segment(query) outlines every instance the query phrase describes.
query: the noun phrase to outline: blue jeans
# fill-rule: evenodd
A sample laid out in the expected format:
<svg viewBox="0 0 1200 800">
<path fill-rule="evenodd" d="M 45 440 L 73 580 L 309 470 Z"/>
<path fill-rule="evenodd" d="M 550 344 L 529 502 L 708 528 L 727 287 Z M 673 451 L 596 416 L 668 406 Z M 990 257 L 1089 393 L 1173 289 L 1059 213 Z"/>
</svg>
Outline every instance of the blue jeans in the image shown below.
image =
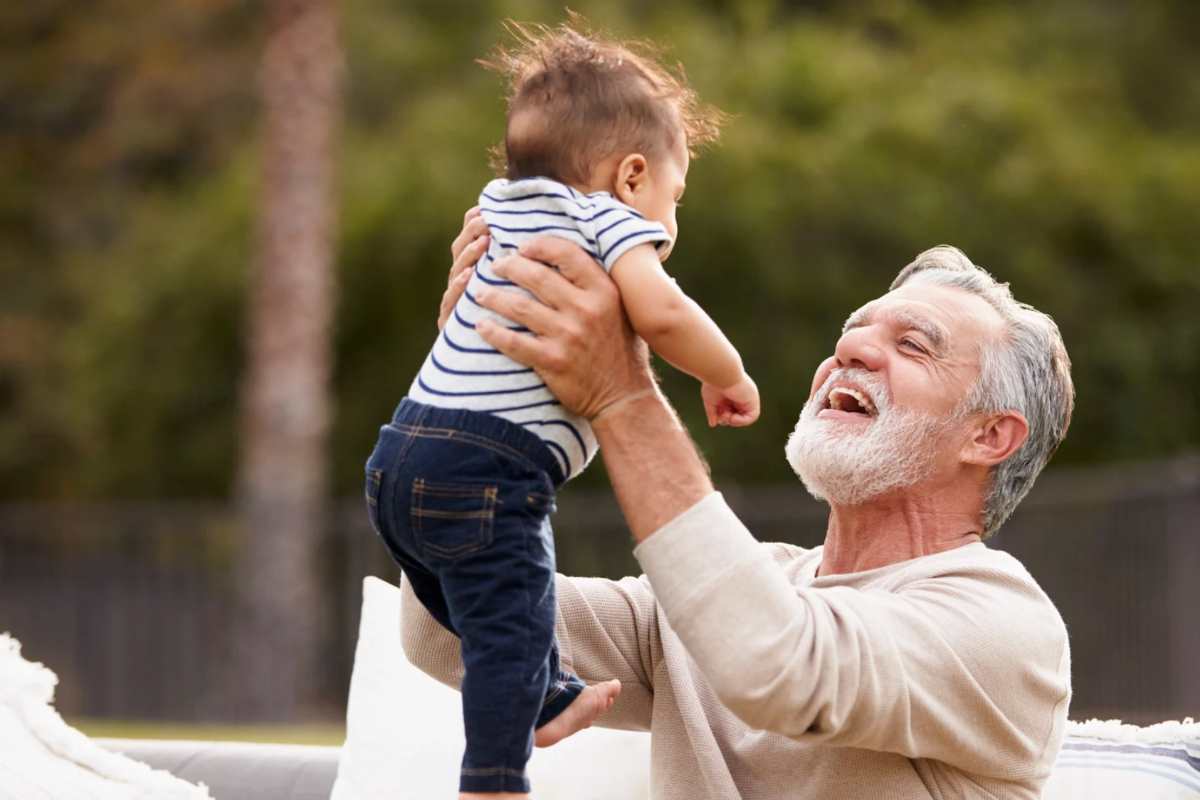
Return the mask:
<svg viewBox="0 0 1200 800">
<path fill-rule="evenodd" d="M 366 466 L 366 500 L 372 524 L 405 574 L 421 602 L 442 625 L 460 638 L 465 671 L 462 693 L 466 746 L 460 777 L 460 792 L 530 792 L 525 767 L 532 751 L 533 731 L 561 713 L 585 687 L 579 677 L 560 671 L 555 639 L 555 555 L 549 518 L 563 473 L 555 457 L 537 436 L 507 420 L 480 412 L 432 407 L 404 399 L 389 424 L 384 427 Z"/>
</svg>

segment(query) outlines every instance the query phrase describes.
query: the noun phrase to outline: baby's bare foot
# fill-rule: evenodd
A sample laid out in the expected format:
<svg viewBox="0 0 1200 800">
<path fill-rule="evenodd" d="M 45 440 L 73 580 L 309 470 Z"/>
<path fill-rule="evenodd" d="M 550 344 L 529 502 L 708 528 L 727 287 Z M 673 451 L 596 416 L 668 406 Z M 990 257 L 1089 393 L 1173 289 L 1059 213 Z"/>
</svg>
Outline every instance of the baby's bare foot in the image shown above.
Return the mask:
<svg viewBox="0 0 1200 800">
<path fill-rule="evenodd" d="M 599 684 L 587 686 L 562 713 L 535 731 L 535 746 L 540 747 L 548 747 L 589 726 L 602 714 L 610 708 L 621 690 L 620 680 L 613 679 Z"/>
</svg>

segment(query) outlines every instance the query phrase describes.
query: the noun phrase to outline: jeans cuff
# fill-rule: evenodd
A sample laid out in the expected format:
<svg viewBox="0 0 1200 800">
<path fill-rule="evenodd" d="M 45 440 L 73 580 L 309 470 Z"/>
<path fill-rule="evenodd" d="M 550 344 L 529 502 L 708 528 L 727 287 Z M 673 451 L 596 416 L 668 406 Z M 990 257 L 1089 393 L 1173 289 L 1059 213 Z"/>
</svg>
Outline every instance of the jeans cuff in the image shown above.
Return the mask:
<svg viewBox="0 0 1200 800">
<path fill-rule="evenodd" d="M 498 792 L 529 793 L 531 789 L 530 783 L 524 771 L 505 767 L 477 768 L 465 768 L 461 770 L 459 792 L 491 793 Z"/>
<path fill-rule="evenodd" d="M 559 715 L 576 699 L 586 686 L 581 679 L 571 674 L 563 673 L 555 683 L 551 686 L 535 724 L 535 729 L 543 726 Z"/>
</svg>

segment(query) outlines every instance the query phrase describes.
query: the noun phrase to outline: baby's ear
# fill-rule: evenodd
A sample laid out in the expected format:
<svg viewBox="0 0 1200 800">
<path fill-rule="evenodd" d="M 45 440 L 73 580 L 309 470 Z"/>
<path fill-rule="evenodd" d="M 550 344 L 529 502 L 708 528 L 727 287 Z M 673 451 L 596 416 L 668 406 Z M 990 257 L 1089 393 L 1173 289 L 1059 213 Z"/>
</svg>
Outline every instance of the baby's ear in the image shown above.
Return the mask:
<svg viewBox="0 0 1200 800">
<path fill-rule="evenodd" d="M 616 175 L 615 188 L 618 199 L 629 205 L 644 186 L 648 176 L 648 164 L 646 158 L 641 153 L 632 153 L 623 158 L 618 165 Z"/>
</svg>

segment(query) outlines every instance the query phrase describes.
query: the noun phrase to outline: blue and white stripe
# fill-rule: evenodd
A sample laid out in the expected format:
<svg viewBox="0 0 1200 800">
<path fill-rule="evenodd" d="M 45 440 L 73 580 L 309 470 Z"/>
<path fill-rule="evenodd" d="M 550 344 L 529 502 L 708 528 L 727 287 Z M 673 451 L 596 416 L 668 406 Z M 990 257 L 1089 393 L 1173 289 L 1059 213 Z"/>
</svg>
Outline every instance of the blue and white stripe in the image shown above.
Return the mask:
<svg viewBox="0 0 1200 800">
<path fill-rule="evenodd" d="M 1200 798 L 1200 741 L 1195 742 L 1194 749 L 1184 742 L 1157 745 L 1095 741 L 1071 737 L 1064 743 L 1053 770 L 1062 779 L 1078 780 L 1070 773 L 1079 770 L 1091 777 L 1097 788 L 1102 785 L 1111 786 L 1123 775 L 1135 778 L 1143 789 L 1137 796 L 1150 795 L 1152 787 L 1167 792 L 1169 786 L 1171 796 Z M 1176 794 L 1182 790 L 1190 790 L 1195 793 Z"/>
<path fill-rule="evenodd" d="M 525 331 L 509 320 L 479 306 L 474 296 L 487 286 L 527 294 L 524 290 L 494 274 L 491 264 L 516 249 L 523 240 L 540 235 L 556 235 L 578 244 L 608 270 L 633 246 L 650 242 L 664 252 L 670 247 L 670 238 L 662 224 L 649 221 L 604 191 L 585 195 L 568 186 L 545 178 L 494 180 L 486 186 L 478 201 L 491 235 L 490 249 L 476 265 L 475 273 L 409 390 L 409 397 L 418 402 L 446 408 L 465 408 L 495 414 L 523 426 L 540 437 L 559 460 L 568 479 L 582 472 L 598 450 L 594 435 L 587 421 L 566 411 L 533 371 L 492 349 L 475 331 L 478 321 L 488 319 L 516 330 Z"/>
</svg>

